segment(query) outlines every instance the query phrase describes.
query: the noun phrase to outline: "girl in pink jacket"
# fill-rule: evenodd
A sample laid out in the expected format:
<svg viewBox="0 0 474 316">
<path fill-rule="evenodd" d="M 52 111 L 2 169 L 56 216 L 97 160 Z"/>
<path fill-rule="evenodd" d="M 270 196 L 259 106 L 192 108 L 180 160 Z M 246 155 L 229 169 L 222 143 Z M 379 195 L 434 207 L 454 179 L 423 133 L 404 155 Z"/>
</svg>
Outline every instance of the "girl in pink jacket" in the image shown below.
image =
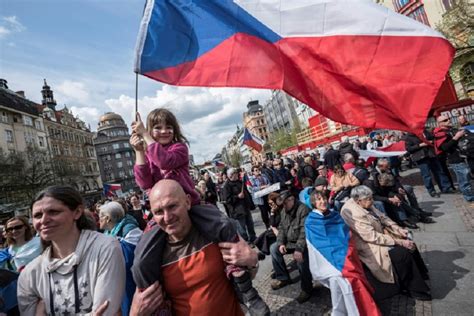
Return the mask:
<svg viewBox="0 0 474 316">
<path fill-rule="evenodd" d="M 189 212 L 194 225 L 205 237 L 214 242 L 235 242 L 239 240 L 236 228 L 229 218 L 213 205 L 200 205 L 200 198 L 189 172 L 189 155 L 186 138 L 182 134 L 177 119 L 169 110 L 159 108 L 154 110 L 148 115 L 146 129 L 137 112 L 137 121 L 132 123 L 132 134 L 130 142 L 136 153 L 136 162 L 134 168 L 136 182 L 141 189 L 148 191 L 161 179 L 172 179 L 180 183 L 186 193 L 190 195 L 193 206 Z M 143 237 L 137 246 L 132 271 L 133 276 L 138 288 L 144 289 L 161 280 L 161 262 L 165 239 L 165 233 L 158 227 L 152 227 Z M 226 269 L 229 277 L 231 277 L 243 300 L 253 315 L 269 315 L 269 309 L 252 285 L 249 272 L 239 267 L 228 265 Z"/>
</svg>

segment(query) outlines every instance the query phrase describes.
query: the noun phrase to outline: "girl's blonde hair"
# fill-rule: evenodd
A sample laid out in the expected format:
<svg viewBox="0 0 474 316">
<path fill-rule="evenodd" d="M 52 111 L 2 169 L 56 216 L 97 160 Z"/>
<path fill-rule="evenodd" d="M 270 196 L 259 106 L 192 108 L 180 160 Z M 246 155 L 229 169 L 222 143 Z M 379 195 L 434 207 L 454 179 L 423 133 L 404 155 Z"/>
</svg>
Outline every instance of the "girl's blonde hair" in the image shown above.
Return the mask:
<svg viewBox="0 0 474 316">
<path fill-rule="evenodd" d="M 162 123 L 163 124 L 172 126 L 173 130 L 173 142 L 180 142 L 189 144 L 188 140 L 182 133 L 178 122 L 174 114 L 170 111 L 164 108 L 157 108 L 149 113 L 147 117 L 147 131 L 151 134 L 154 125 Z"/>
</svg>

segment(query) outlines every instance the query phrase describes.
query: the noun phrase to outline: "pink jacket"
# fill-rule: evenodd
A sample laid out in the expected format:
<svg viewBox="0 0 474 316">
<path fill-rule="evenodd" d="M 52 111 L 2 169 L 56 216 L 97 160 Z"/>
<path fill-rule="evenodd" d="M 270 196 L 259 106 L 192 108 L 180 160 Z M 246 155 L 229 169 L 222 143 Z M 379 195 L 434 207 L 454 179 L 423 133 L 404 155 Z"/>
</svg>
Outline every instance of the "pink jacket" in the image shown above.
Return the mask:
<svg viewBox="0 0 474 316">
<path fill-rule="evenodd" d="M 147 163 L 143 165 L 135 165 L 134 168 L 135 179 L 138 186 L 143 190 L 150 190 L 156 183 L 162 179 L 173 179 L 180 183 L 186 193 L 191 196 L 191 201 L 193 205 L 200 203 L 199 194 L 195 191 L 194 183 L 189 172 L 189 156 L 187 144 L 182 143 L 174 143 L 164 146 L 156 142 L 147 147 L 146 154 L 146 159 Z"/>
</svg>

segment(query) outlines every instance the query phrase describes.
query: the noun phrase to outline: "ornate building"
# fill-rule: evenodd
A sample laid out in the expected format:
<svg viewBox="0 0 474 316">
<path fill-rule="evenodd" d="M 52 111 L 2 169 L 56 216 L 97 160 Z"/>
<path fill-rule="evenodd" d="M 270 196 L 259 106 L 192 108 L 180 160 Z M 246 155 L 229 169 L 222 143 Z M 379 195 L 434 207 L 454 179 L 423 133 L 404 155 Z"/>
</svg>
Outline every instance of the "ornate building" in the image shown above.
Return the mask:
<svg viewBox="0 0 474 316">
<path fill-rule="evenodd" d="M 102 187 L 102 183 L 94 147 L 92 142 L 93 134 L 83 121 L 73 115 L 73 114 L 66 106 L 61 110 L 56 110 L 56 102 L 54 98 L 53 92 L 44 79 L 44 85 L 41 92 L 43 97 L 42 102 L 38 107 L 44 119 L 45 128 L 48 132 L 48 143 L 50 147 L 50 151 L 56 170 L 57 183 L 72 185 L 82 193 L 87 200 L 92 200 L 100 197 L 100 191 Z"/>
<path fill-rule="evenodd" d="M 134 161 L 134 152 L 129 143 L 130 137 L 127 126 L 121 116 L 112 112 L 108 112 L 101 117 L 98 126 L 97 133 L 93 140 L 96 151 L 98 156 L 98 160 L 101 177 L 104 183 L 117 184 L 121 184 L 122 192 L 138 189 L 134 179 L 133 169 Z"/>
<path fill-rule="evenodd" d="M 254 135 L 266 142 L 268 139 L 267 127 L 265 121 L 265 117 L 263 113 L 263 107 L 259 104 L 258 99 L 254 101 L 250 101 L 247 105 L 248 111 L 243 114 L 243 120 L 244 128 L 246 128 Z M 255 150 L 249 148 L 253 162 L 261 162 L 264 157 L 265 157 L 263 152 L 258 152 Z"/>
</svg>

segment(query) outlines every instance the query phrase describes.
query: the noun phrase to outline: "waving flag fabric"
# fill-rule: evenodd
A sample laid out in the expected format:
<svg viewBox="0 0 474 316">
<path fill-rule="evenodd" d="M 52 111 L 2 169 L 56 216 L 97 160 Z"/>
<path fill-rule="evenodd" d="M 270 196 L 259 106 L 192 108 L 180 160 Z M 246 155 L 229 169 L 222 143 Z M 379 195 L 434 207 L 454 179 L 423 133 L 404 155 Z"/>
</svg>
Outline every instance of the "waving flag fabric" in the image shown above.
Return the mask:
<svg viewBox="0 0 474 316">
<path fill-rule="evenodd" d="M 363 269 L 356 250 L 354 242 L 351 238 L 351 233 L 349 229 L 338 212 L 331 212 L 325 216 L 317 210 L 313 210 L 308 216 L 305 222 L 305 228 L 308 250 L 310 269 L 314 280 L 317 280 L 330 289 L 333 310 L 331 315 L 381 315 L 371 295 L 372 289 L 365 277 Z"/>
<path fill-rule="evenodd" d="M 245 128 L 244 131 L 243 143 L 248 146 L 259 152 L 262 151 L 264 142 L 261 139 L 254 135 L 249 132 L 247 128 Z"/>
<path fill-rule="evenodd" d="M 114 191 L 121 190 L 121 184 L 103 184 L 103 194 L 107 197 L 111 197 L 115 195 L 114 192 Z"/>
<path fill-rule="evenodd" d="M 421 131 L 430 108 L 452 60 L 454 49 L 446 39 L 429 27 L 367 0 L 147 0 L 137 42 L 135 71 L 153 79 L 175 85 L 221 87 L 244 87 L 281 89 L 334 121 L 365 127 Z"/>
</svg>

